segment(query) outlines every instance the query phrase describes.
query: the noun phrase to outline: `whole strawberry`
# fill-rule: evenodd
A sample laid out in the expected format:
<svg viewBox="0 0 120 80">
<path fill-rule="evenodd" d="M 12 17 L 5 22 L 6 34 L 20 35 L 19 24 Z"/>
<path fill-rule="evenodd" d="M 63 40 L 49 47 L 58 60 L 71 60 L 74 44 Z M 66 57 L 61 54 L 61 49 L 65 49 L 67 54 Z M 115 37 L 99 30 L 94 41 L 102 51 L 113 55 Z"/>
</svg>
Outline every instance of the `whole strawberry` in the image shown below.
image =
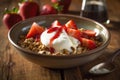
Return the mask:
<svg viewBox="0 0 120 80">
<path fill-rule="evenodd" d="M 22 21 L 22 17 L 17 13 L 18 9 L 15 8 L 11 11 L 10 12 L 7 8 L 3 17 L 3 22 L 8 29 L 9 29 L 15 24 L 20 21 Z"/>
<path fill-rule="evenodd" d="M 33 17 L 40 15 L 40 11 L 39 6 L 36 2 L 31 1 L 27 1 L 23 0 L 22 3 L 19 4 L 19 14 L 22 16 L 23 20 Z"/>
<path fill-rule="evenodd" d="M 64 8 L 62 8 L 62 13 L 67 13 L 70 5 L 71 4 L 71 0 L 51 0 L 52 3 L 56 5 L 57 3 L 60 8 L 60 6 Z"/>
<path fill-rule="evenodd" d="M 57 14 L 58 13 L 56 9 L 52 6 L 50 4 L 46 4 L 44 5 L 43 6 L 41 11 L 41 15 L 42 15 L 55 14 Z"/>
</svg>

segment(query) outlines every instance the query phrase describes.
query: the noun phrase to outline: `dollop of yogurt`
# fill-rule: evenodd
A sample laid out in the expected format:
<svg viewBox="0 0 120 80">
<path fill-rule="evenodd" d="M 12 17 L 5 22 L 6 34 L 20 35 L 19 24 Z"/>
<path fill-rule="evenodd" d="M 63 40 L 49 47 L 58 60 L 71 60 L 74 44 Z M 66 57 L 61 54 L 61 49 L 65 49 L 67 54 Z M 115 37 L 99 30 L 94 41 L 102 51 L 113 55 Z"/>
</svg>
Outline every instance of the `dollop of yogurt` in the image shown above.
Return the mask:
<svg viewBox="0 0 120 80">
<path fill-rule="evenodd" d="M 64 49 L 69 50 L 67 51 L 72 52 L 71 46 L 72 47 L 75 49 L 77 48 L 77 47 L 80 43 L 80 41 L 73 37 L 68 35 L 64 29 L 63 29 L 58 38 L 54 39 L 53 43 L 52 41 L 52 46 L 55 50 L 56 52 L 60 52 Z M 47 33 L 48 29 L 46 29 L 41 35 L 40 37 L 41 43 L 48 47 L 52 47 L 50 45 L 50 40 L 56 33 L 56 31 L 55 31 L 51 33 Z"/>
</svg>

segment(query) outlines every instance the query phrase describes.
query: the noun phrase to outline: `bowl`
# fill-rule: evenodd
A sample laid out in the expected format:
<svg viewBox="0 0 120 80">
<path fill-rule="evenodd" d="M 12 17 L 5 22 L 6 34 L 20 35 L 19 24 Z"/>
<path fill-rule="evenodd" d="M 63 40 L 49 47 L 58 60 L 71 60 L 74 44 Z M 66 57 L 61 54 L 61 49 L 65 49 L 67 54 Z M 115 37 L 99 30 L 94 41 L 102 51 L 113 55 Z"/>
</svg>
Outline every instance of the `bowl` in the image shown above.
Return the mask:
<svg viewBox="0 0 120 80">
<path fill-rule="evenodd" d="M 104 26 L 99 23 L 95 21 L 90 19 L 77 16 L 73 15 L 63 14 L 56 14 L 54 15 L 45 15 L 32 18 L 22 21 L 16 24 L 9 30 L 8 34 L 8 38 L 11 44 L 15 47 L 19 54 L 21 54 L 23 57 L 32 62 L 40 65 L 44 67 L 51 68 L 69 68 L 77 66 L 80 66 L 85 64 L 94 60 L 104 53 L 104 51 L 109 44 L 110 40 L 110 34 L 108 30 Z M 75 21 L 75 22 L 79 28 L 83 28 L 93 30 L 97 32 L 98 33 L 96 34 L 101 36 L 103 41 L 102 45 L 92 50 L 85 52 L 81 54 L 69 55 L 47 55 L 39 54 L 35 54 L 35 52 L 29 51 L 23 48 L 18 45 L 19 36 L 22 34 L 25 34 L 29 29 L 33 22 L 35 22 L 39 24 L 40 25 L 45 26 L 49 26 L 54 20 L 58 20 L 59 21 L 63 24 L 64 24 L 71 19 Z"/>
</svg>

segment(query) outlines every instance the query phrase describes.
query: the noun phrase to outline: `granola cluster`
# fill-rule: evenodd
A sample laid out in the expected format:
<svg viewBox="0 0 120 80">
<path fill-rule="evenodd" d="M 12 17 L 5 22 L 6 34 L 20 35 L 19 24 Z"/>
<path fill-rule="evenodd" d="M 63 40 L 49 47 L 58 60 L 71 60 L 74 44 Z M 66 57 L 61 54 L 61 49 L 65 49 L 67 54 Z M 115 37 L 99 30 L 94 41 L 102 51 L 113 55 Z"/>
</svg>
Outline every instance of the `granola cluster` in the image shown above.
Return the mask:
<svg viewBox="0 0 120 80">
<path fill-rule="evenodd" d="M 18 43 L 20 46 L 26 49 L 34 52 L 38 54 L 42 54 L 51 55 L 66 55 L 70 54 L 68 55 L 73 54 L 80 54 L 86 51 L 87 51 L 89 50 L 85 47 L 81 47 L 81 45 L 78 45 L 76 49 L 75 50 L 72 46 L 71 49 L 74 51 L 70 52 L 68 50 L 64 49 L 60 52 L 51 52 L 49 48 L 44 45 L 39 41 L 38 41 L 33 38 L 24 38 L 26 37 L 22 35 L 21 34 L 20 39 Z"/>
</svg>

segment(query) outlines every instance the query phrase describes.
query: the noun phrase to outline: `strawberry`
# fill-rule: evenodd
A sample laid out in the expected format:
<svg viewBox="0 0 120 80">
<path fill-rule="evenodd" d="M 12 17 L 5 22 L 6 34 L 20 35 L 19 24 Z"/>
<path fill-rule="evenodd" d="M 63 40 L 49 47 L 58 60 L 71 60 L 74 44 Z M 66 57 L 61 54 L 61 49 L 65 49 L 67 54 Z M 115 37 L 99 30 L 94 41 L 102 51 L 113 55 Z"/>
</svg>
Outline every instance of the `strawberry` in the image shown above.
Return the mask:
<svg viewBox="0 0 120 80">
<path fill-rule="evenodd" d="M 52 0 L 50 1 L 54 4 L 59 4 L 57 5 L 63 7 L 62 12 L 63 13 L 67 13 L 70 5 L 71 4 L 71 0 Z"/>
<path fill-rule="evenodd" d="M 51 0 L 52 3 L 57 3 L 59 1 L 57 0 Z"/>
<path fill-rule="evenodd" d="M 26 2 L 21 2 L 23 3 L 19 4 L 19 12 L 23 19 L 23 20 L 33 17 L 40 15 L 40 11 L 39 6 L 36 2 L 30 1 L 24 1 Z"/>
<path fill-rule="evenodd" d="M 35 38 L 34 36 L 36 42 L 39 42 L 40 40 L 40 35 L 38 33 L 36 36 L 35 34 Z"/>
<path fill-rule="evenodd" d="M 62 27 L 67 33 L 67 27 L 64 25 Z"/>
<path fill-rule="evenodd" d="M 47 33 L 51 33 L 58 30 L 60 28 L 56 27 L 52 27 L 48 29 Z"/>
<path fill-rule="evenodd" d="M 51 28 L 52 27 L 56 27 L 61 26 L 61 23 L 57 20 L 55 20 L 52 24 Z"/>
<path fill-rule="evenodd" d="M 65 25 L 67 28 L 76 29 L 77 31 L 77 26 L 73 20 L 69 20 Z"/>
<path fill-rule="evenodd" d="M 90 37 L 95 37 L 96 33 L 95 31 L 89 30 L 83 30 L 83 34 L 86 35 L 88 35 Z"/>
<path fill-rule="evenodd" d="M 31 27 L 28 33 L 27 34 L 26 38 L 34 37 L 38 36 L 39 35 L 40 37 L 41 34 L 44 30 L 44 28 L 40 26 L 36 23 L 34 22 Z M 38 38 L 38 37 L 37 37 L 37 38 Z"/>
<path fill-rule="evenodd" d="M 81 36 L 81 32 L 78 30 L 73 29 L 69 28 L 67 28 L 67 31 L 68 35 L 69 35 L 79 40 L 79 39 Z"/>
<path fill-rule="evenodd" d="M 58 13 L 56 9 L 52 6 L 50 4 L 46 4 L 44 5 L 43 6 L 41 11 L 41 15 L 42 15 L 55 14 L 57 14 Z"/>
<path fill-rule="evenodd" d="M 82 44 L 82 46 L 84 46 L 91 50 L 95 48 L 96 48 L 96 44 L 95 41 L 85 38 L 80 38 L 80 40 Z"/>
<path fill-rule="evenodd" d="M 15 24 L 20 21 L 22 21 L 22 17 L 17 13 L 18 9 L 15 8 L 11 11 L 10 12 L 7 8 L 3 17 L 3 22 L 8 29 L 9 29 Z"/>
</svg>

